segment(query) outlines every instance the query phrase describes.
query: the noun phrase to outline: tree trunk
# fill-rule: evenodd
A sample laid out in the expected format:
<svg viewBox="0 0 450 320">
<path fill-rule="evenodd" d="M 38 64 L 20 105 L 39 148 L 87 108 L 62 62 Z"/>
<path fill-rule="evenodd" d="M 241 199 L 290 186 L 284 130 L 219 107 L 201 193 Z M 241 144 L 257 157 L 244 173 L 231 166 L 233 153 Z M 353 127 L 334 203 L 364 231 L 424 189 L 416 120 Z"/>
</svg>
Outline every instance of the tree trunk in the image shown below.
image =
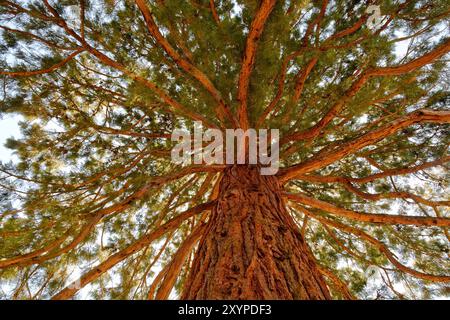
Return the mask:
<svg viewBox="0 0 450 320">
<path fill-rule="evenodd" d="M 227 168 L 221 181 L 219 195 L 205 233 L 201 240 L 189 275 L 186 281 L 182 295 L 183 299 L 329 299 L 331 298 L 324 280 L 317 267 L 313 256 L 294 222 L 288 213 L 281 195 L 281 189 L 276 176 L 260 176 L 258 166 L 235 165 Z"/>
</svg>

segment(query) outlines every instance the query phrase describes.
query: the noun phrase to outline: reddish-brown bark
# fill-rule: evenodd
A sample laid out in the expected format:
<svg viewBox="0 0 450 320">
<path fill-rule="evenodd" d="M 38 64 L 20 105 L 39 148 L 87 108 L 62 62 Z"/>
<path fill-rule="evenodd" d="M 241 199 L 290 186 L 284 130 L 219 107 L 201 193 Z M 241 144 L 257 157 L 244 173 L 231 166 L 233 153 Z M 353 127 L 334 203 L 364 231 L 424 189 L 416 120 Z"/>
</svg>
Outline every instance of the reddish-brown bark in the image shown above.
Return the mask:
<svg viewBox="0 0 450 320">
<path fill-rule="evenodd" d="M 295 223 L 287 212 L 278 181 L 275 176 L 261 176 L 257 166 L 235 165 L 225 169 L 220 185 L 220 192 L 205 233 L 200 242 L 190 273 L 184 287 L 182 298 L 187 299 L 330 299 L 330 294 L 314 258 Z"/>
</svg>

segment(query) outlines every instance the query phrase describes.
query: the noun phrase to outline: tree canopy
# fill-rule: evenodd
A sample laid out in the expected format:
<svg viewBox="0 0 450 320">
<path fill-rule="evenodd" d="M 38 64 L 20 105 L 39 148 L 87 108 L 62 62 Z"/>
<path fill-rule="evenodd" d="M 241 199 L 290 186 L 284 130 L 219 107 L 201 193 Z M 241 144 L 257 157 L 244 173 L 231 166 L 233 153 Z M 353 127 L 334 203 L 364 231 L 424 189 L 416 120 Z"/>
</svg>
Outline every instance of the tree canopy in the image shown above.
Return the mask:
<svg viewBox="0 0 450 320">
<path fill-rule="evenodd" d="M 447 170 L 450 122 L 448 53 L 449 49 L 449 1 L 267 0 L 118 0 L 0 1 L 0 40 L 1 114 L 20 114 L 22 137 L 9 139 L 5 145 L 13 150 L 18 160 L 0 164 L 0 298 L 27 299 L 85 297 L 101 299 L 147 299 L 177 297 L 185 280 L 201 228 L 217 196 L 217 185 L 225 165 L 176 165 L 171 160 L 171 132 L 177 128 L 192 129 L 194 121 L 201 121 L 206 128 L 264 128 L 280 130 L 280 170 L 277 175 L 283 186 L 289 211 L 306 239 L 335 299 L 437 298 L 449 295 L 449 178 Z M 383 20 L 374 28 L 369 28 L 367 6 L 379 5 Z"/>
</svg>

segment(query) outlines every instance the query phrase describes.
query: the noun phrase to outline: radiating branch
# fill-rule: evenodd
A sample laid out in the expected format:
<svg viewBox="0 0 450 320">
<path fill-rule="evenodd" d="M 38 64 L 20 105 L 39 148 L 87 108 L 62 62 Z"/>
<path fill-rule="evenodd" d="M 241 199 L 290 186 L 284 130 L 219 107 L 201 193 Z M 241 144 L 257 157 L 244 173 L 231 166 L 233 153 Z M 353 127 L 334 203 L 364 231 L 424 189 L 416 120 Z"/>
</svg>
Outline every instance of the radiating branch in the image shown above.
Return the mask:
<svg viewBox="0 0 450 320">
<path fill-rule="evenodd" d="M 319 216 L 314 214 L 306 209 L 300 207 L 303 213 L 308 215 L 322 223 L 329 225 L 335 228 L 354 235 L 358 236 L 358 238 L 364 240 L 368 242 L 377 248 L 380 252 L 384 254 L 389 261 L 399 270 L 403 272 L 411 275 L 414 277 L 433 282 L 450 282 L 450 276 L 442 275 L 435 275 L 415 270 L 403 264 L 397 260 L 395 256 L 388 248 L 384 243 L 371 236 L 365 232 L 359 229 L 339 222 L 334 220 L 323 218 Z"/>
<path fill-rule="evenodd" d="M 130 245 L 111 256 L 94 268 L 84 274 L 77 280 L 54 296 L 51 300 L 62 300 L 71 298 L 82 288 L 99 277 L 113 267 L 133 254 L 139 251 L 167 233 L 175 230 L 187 219 L 206 210 L 211 210 L 216 202 L 208 202 L 189 209 L 178 215 L 156 229 L 145 235 Z"/>
<path fill-rule="evenodd" d="M 275 0 L 263 0 L 251 24 L 248 36 L 247 37 L 245 50 L 241 69 L 239 77 L 238 88 L 238 100 L 239 104 L 238 113 L 239 126 L 244 130 L 249 129 L 248 114 L 248 100 L 250 77 L 254 66 L 258 42 L 264 30 L 265 24 L 277 1 Z"/>
<path fill-rule="evenodd" d="M 335 143 L 317 153 L 311 158 L 303 162 L 280 171 L 279 175 L 282 181 L 293 179 L 298 175 L 303 174 L 322 168 L 343 158 L 348 155 L 353 153 L 367 146 L 372 145 L 391 135 L 395 134 L 399 130 L 417 123 L 437 123 L 439 124 L 450 123 L 450 111 L 438 111 L 421 109 L 397 119 L 379 128 L 362 135 L 361 136 L 346 143 Z"/>
<path fill-rule="evenodd" d="M 79 54 L 85 51 L 85 49 L 83 48 L 78 48 L 77 50 L 73 52 L 68 56 L 64 59 L 58 63 L 47 68 L 38 70 L 30 71 L 17 71 L 13 72 L 9 71 L 0 71 L 0 75 L 6 75 L 12 77 L 24 77 L 45 74 L 50 73 L 60 68 L 65 65 L 72 60 Z"/>
<path fill-rule="evenodd" d="M 153 16 L 149 9 L 145 0 L 135 0 L 135 2 L 142 14 L 146 23 L 148 31 L 163 49 L 173 60 L 179 67 L 198 81 L 212 96 L 218 105 L 216 112 L 222 122 L 226 119 L 232 123 L 236 124 L 229 108 L 226 104 L 221 94 L 207 76 L 190 62 L 182 57 L 170 44 L 161 33 L 153 18 Z"/>
<path fill-rule="evenodd" d="M 431 226 L 450 227 L 450 218 L 438 217 L 413 216 L 403 215 L 381 214 L 359 212 L 335 206 L 327 202 L 312 198 L 300 193 L 293 194 L 291 193 L 284 193 L 284 195 L 287 199 L 330 213 L 334 215 L 362 222 L 381 224 L 396 224 L 403 225 L 426 226 Z"/>
<path fill-rule="evenodd" d="M 170 293 L 181 270 L 188 256 L 192 250 L 194 246 L 198 241 L 203 234 L 206 229 L 204 224 L 197 227 L 183 242 L 180 246 L 177 251 L 173 256 L 168 268 L 156 294 L 155 299 L 158 300 L 164 300 L 168 298 Z"/>
<path fill-rule="evenodd" d="M 304 131 L 299 132 L 283 137 L 281 141 L 281 144 L 287 143 L 293 141 L 305 140 L 312 139 L 318 136 L 323 129 L 336 117 L 350 99 L 355 96 L 370 78 L 384 76 L 392 76 L 404 74 L 413 71 L 433 62 L 445 54 L 450 51 L 450 39 L 448 39 L 440 45 L 428 53 L 407 63 L 392 67 L 383 67 L 370 69 L 363 73 L 327 112 L 314 126 Z"/>
</svg>

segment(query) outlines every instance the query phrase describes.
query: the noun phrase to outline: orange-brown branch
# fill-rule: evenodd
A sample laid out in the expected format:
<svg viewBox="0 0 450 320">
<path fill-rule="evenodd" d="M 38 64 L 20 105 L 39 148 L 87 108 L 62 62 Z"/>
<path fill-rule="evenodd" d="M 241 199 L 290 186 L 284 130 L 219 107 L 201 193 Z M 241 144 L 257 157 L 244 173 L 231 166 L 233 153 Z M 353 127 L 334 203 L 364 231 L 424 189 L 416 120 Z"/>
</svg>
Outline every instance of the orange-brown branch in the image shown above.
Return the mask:
<svg viewBox="0 0 450 320">
<path fill-rule="evenodd" d="M 450 51 L 450 39 L 447 40 L 430 52 L 422 56 L 407 63 L 394 67 L 386 67 L 371 69 L 368 70 L 360 76 L 344 94 L 328 111 L 321 119 L 318 123 L 309 129 L 286 136 L 282 138 L 281 143 L 282 144 L 292 141 L 305 140 L 312 139 L 318 136 L 322 130 L 324 128 L 336 117 L 348 101 L 357 94 L 364 85 L 371 77 L 380 76 L 392 76 L 399 75 L 410 72 L 431 63 L 445 54 Z"/>
<path fill-rule="evenodd" d="M 187 239 L 183 241 L 183 242 L 173 257 L 171 261 L 160 286 L 156 294 L 155 299 L 158 300 L 164 300 L 168 298 L 171 291 L 179 274 L 184 263 L 185 263 L 188 256 L 194 246 L 198 241 L 203 234 L 206 229 L 205 225 L 200 225 L 191 233 Z"/>
<path fill-rule="evenodd" d="M 341 292 L 345 299 L 350 300 L 356 300 L 356 297 L 352 294 L 347 286 L 334 272 L 323 266 L 318 265 L 318 268 L 320 272 L 333 282 L 334 285 L 336 289 L 340 292 Z"/>
<path fill-rule="evenodd" d="M 249 126 L 248 119 L 248 90 L 250 81 L 250 77 L 255 61 L 256 52 L 259 38 L 261 37 L 266 22 L 276 3 L 276 0 L 263 0 L 261 5 L 256 14 L 251 24 L 249 33 L 247 37 L 246 44 L 238 85 L 238 98 L 239 104 L 238 115 L 239 125 L 243 130 L 247 130 Z"/>
<path fill-rule="evenodd" d="M 323 218 L 313 214 L 304 208 L 300 208 L 302 212 L 325 224 L 327 224 L 333 227 L 341 230 L 348 233 L 353 234 L 359 237 L 359 238 L 368 242 L 377 248 L 380 252 L 384 254 L 389 261 L 399 270 L 421 279 L 434 282 L 450 282 L 450 276 L 440 275 L 435 275 L 415 270 L 403 264 L 395 258 L 395 256 L 388 248 L 385 244 L 361 230 L 351 226 L 341 223 L 337 221 Z"/>
<path fill-rule="evenodd" d="M 157 94 L 162 101 L 163 101 L 181 114 L 186 116 L 194 120 L 202 121 L 204 125 L 211 127 L 217 127 L 201 114 L 195 112 L 181 104 L 173 98 L 166 93 L 153 82 L 141 76 L 140 76 L 129 70 L 123 65 L 107 56 L 94 48 L 88 47 L 89 52 L 99 59 L 104 64 L 122 72 L 126 75 L 147 87 Z"/>
<path fill-rule="evenodd" d="M 82 48 L 78 48 L 77 50 L 72 53 L 64 59 L 58 63 L 48 68 L 39 70 L 29 71 L 20 71 L 12 72 L 4 71 L 0 71 L 0 75 L 5 75 L 13 77 L 24 77 L 38 75 L 50 73 L 60 68 L 65 65 L 86 49 Z"/>
<path fill-rule="evenodd" d="M 351 177 L 331 176 L 307 175 L 298 175 L 297 177 L 298 179 L 312 182 L 327 183 L 345 183 L 346 181 L 361 184 L 370 182 L 375 180 L 393 176 L 404 175 L 416 172 L 430 168 L 442 165 L 450 161 L 450 156 L 448 156 L 432 161 L 423 163 L 423 164 L 415 166 L 409 166 L 401 168 L 393 169 L 388 169 L 381 172 L 364 177 L 356 178 Z"/>
<path fill-rule="evenodd" d="M 176 229 L 187 219 L 206 210 L 211 210 L 216 202 L 208 202 L 189 209 L 178 215 L 156 229 L 147 234 L 132 244 L 111 256 L 103 262 L 80 277 L 75 283 L 79 284 L 79 286 L 73 285 L 67 287 L 54 296 L 51 300 L 62 300 L 71 298 L 83 287 L 96 279 L 113 267 L 133 254 L 144 248 L 163 235 Z"/>
<path fill-rule="evenodd" d="M 214 19 L 218 26 L 220 23 L 220 19 L 215 6 L 214 1 L 215 0 L 211 0 L 209 1 L 210 3 L 210 8 Z"/>
<path fill-rule="evenodd" d="M 138 6 L 143 16 L 147 26 L 148 31 L 164 50 L 180 68 L 193 77 L 209 92 L 218 104 L 217 114 L 222 122 L 226 119 L 232 123 L 236 124 L 229 108 L 223 99 L 221 94 L 207 76 L 207 75 L 181 56 L 170 44 L 161 33 L 153 18 L 153 16 L 148 7 L 145 0 L 135 0 L 136 5 Z"/>
<path fill-rule="evenodd" d="M 377 129 L 363 135 L 349 142 L 345 143 L 335 144 L 319 152 L 310 159 L 304 162 L 282 170 L 278 173 L 282 181 L 293 179 L 297 176 L 303 174 L 322 168 L 362 148 L 375 143 L 395 133 L 399 130 L 417 123 L 450 123 L 450 111 L 437 111 L 422 109 L 399 118 Z"/>
<path fill-rule="evenodd" d="M 344 187 L 349 191 L 355 194 L 360 197 L 368 200 L 375 201 L 383 199 L 411 199 L 422 204 L 433 207 L 440 206 L 450 206 L 450 201 L 436 201 L 428 200 L 416 195 L 412 194 L 408 192 L 400 191 L 375 194 L 367 193 L 363 192 L 348 181 L 344 182 Z"/>
<path fill-rule="evenodd" d="M 321 210 L 328 212 L 335 215 L 358 221 L 370 223 L 389 224 L 414 225 L 417 226 L 435 226 L 450 227 L 450 218 L 436 217 L 412 216 L 366 213 L 354 211 L 338 207 L 326 202 L 309 197 L 303 194 L 283 193 L 290 200 Z"/>
</svg>

